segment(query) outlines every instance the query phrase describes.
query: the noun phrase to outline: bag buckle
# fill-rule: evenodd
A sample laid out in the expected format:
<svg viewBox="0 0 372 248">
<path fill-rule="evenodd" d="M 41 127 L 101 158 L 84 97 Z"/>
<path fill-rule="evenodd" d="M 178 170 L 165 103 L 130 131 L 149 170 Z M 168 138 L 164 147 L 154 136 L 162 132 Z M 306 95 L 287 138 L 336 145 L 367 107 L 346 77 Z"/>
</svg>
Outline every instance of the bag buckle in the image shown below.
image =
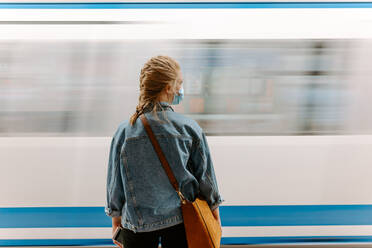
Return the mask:
<svg viewBox="0 0 372 248">
<path fill-rule="evenodd" d="M 180 191 L 177 191 L 177 193 L 180 198 L 182 204 L 186 204 L 186 199 Z"/>
</svg>

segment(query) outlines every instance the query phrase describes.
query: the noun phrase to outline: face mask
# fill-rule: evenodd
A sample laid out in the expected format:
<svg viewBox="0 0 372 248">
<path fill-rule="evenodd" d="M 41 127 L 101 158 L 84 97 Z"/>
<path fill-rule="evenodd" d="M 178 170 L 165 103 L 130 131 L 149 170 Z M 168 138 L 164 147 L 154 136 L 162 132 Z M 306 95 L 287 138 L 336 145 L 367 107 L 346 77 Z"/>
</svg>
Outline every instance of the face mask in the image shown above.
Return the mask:
<svg viewBox="0 0 372 248">
<path fill-rule="evenodd" d="M 177 94 L 175 94 L 173 100 L 171 104 L 173 105 L 177 105 L 178 104 L 182 101 L 184 96 L 184 91 L 182 86 L 181 89 L 179 91 L 179 95 Z"/>
</svg>

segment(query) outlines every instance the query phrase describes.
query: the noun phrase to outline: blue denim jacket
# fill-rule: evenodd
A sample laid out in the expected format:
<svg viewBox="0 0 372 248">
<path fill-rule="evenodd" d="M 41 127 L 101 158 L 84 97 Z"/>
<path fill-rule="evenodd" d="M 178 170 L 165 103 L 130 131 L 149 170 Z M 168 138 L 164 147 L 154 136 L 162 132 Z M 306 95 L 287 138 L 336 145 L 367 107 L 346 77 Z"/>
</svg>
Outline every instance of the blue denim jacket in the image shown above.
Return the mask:
<svg viewBox="0 0 372 248">
<path fill-rule="evenodd" d="M 107 198 L 105 208 L 106 215 L 113 217 L 121 216 L 121 222 L 122 226 L 135 232 L 143 232 L 156 230 L 172 226 L 183 222 L 182 213 L 180 207 L 181 203 L 178 195 L 172 186 L 162 166 L 139 117 L 132 127 L 128 121 L 121 122 L 112 139 L 109 159 L 107 179 Z M 162 102 L 163 111 L 157 112 L 161 123 L 149 111 L 145 114 L 154 133 L 178 182 L 181 192 L 188 200 L 193 201 L 198 195 L 206 200 L 212 210 L 216 208 L 223 201 L 219 193 L 209 149 L 205 135 L 199 125 L 193 120 L 175 112 L 168 103 Z"/>
</svg>

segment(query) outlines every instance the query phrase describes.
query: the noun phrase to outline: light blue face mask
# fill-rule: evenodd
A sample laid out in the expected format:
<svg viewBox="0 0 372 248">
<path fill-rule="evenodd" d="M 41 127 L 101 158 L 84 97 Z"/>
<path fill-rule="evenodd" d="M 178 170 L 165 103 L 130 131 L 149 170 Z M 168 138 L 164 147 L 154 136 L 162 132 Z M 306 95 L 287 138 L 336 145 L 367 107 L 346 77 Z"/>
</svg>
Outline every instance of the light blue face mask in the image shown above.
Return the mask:
<svg viewBox="0 0 372 248">
<path fill-rule="evenodd" d="M 171 104 L 173 105 L 177 105 L 178 104 L 183 100 L 184 96 L 184 90 L 182 86 L 181 89 L 179 91 L 179 95 L 177 94 L 175 94 L 173 100 Z"/>
</svg>

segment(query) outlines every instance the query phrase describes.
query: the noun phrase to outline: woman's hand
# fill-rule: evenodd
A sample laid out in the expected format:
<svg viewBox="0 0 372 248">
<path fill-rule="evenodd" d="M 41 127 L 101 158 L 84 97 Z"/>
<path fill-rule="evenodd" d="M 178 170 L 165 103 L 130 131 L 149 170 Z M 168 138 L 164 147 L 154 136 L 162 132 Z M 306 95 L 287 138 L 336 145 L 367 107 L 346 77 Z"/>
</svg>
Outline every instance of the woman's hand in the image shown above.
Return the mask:
<svg viewBox="0 0 372 248">
<path fill-rule="evenodd" d="M 112 239 L 114 244 L 115 244 L 120 248 L 124 248 L 122 244 L 115 240 L 113 238 L 115 232 L 118 227 L 122 225 L 113 225 L 112 234 Z"/>
<path fill-rule="evenodd" d="M 124 248 L 122 244 L 114 240 L 113 241 L 118 247 L 123 248 Z"/>
<path fill-rule="evenodd" d="M 121 217 L 113 217 L 112 220 L 112 235 L 113 243 L 117 245 L 120 248 L 124 248 L 122 244 L 117 241 L 113 239 L 114 234 L 116 230 L 119 226 L 122 227 L 121 222 Z"/>
<path fill-rule="evenodd" d="M 219 207 L 218 207 L 212 211 L 212 213 L 214 217 L 218 222 L 220 226 L 221 230 L 222 233 L 222 228 L 219 212 Z"/>
</svg>

